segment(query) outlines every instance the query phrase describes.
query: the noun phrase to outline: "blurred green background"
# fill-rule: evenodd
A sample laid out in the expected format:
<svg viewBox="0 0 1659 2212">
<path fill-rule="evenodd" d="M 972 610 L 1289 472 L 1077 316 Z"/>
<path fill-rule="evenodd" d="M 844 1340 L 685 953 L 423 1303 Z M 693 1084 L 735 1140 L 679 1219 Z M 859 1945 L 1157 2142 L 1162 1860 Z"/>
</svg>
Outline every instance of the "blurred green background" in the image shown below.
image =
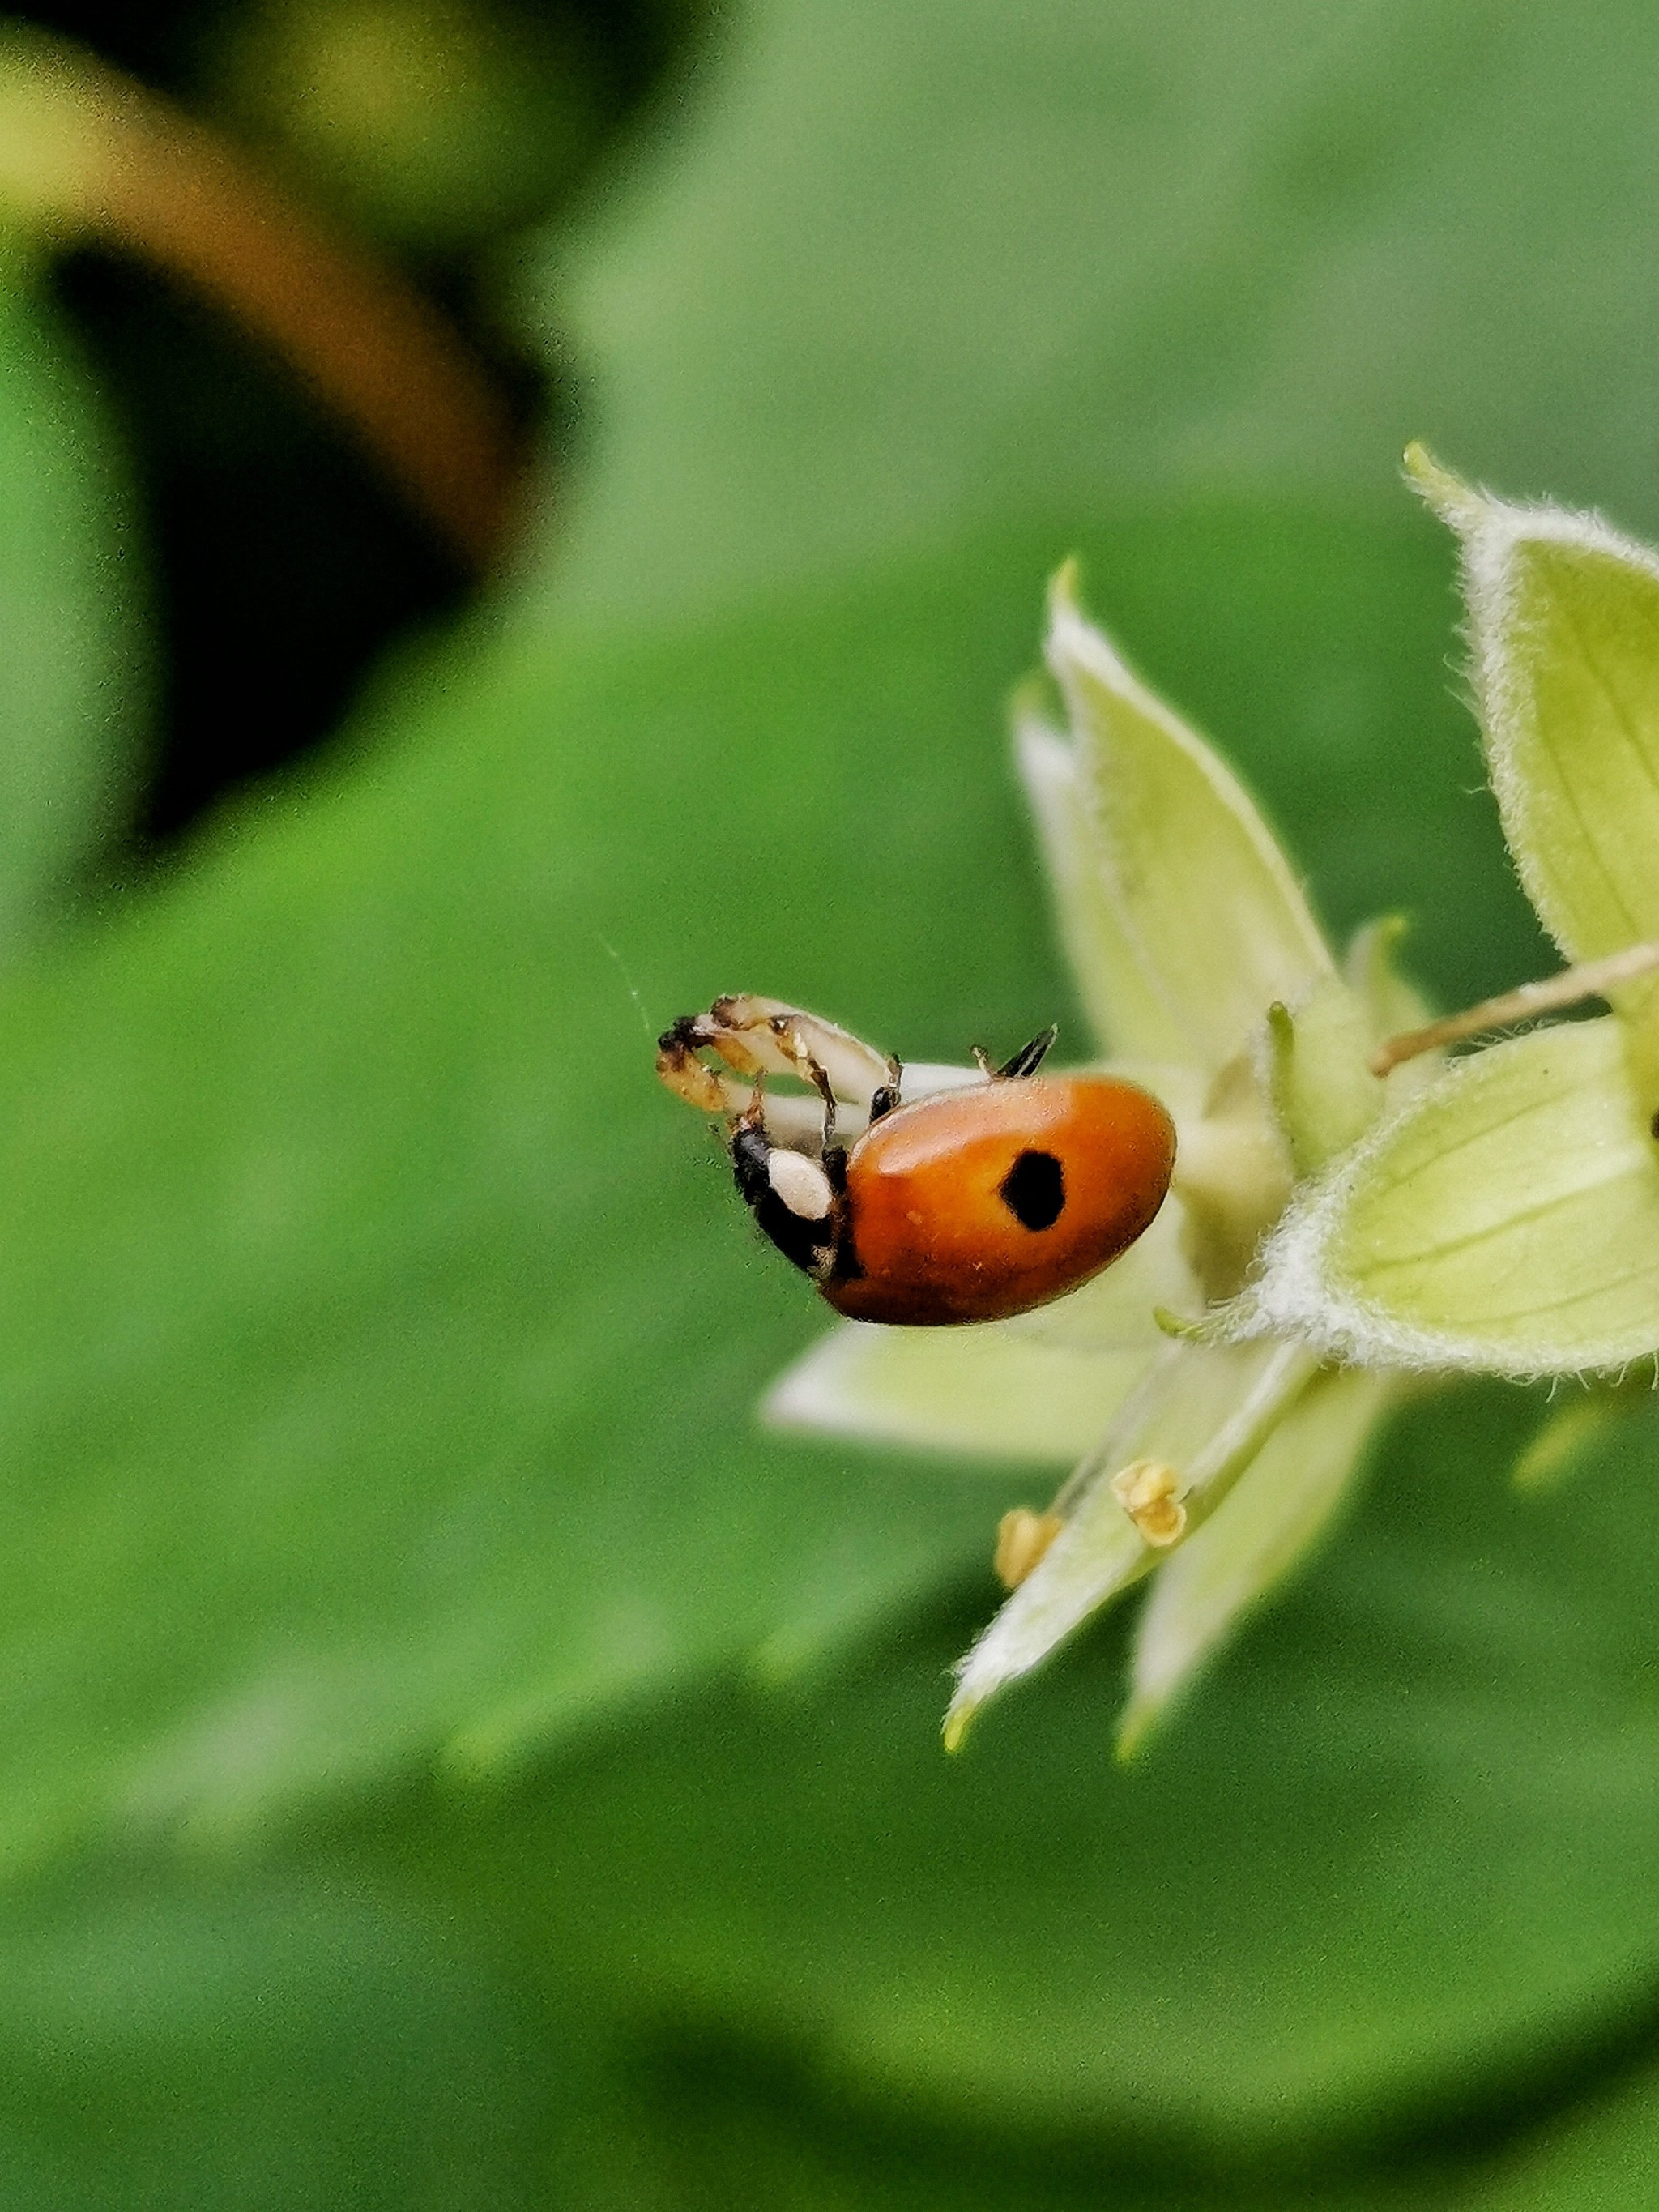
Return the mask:
<svg viewBox="0 0 1659 2212">
<path fill-rule="evenodd" d="M 1046 1492 L 1045 1470 L 868 1453 L 759 1433 L 756 1397 L 821 1326 L 813 1302 L 757 1246 L 696 1125 L 650 1079 L 649 1032 L 724 988 L 775 991 L 921 1058 L 1018 1042 L 1054 1015 L 1080 1036 L 1005 755 L 1004 699 L 1036 657 L 1043 579 L 1075 550 L 1093 607 L 1261 791 L 1334 927 L 1404 909 L 1417 973 L 1449 1005 L 1552 964 L 1509 872 L 1458 685 L 1449 549 L 1395 482 L 1409 435 L 1509 493 L 1547 493 L 1659 533 L 1659 17 L 1632 4 L 1164 0 L 223 0 L 66 5 L 27 15 L 169 96 L 451 320 L 532 457 L 520 517 L 483 577 L 245 319 L 93 228 L 7 220 L 0 375 L 0 2203 L 21 2207 L 786 2208 L 786 2212 L 1629 2208 L 1659 2187 L 1659 1418 L 1638 1400 L 1544 1495 L 1510 1481 L 1547 1395 L 1470 1385 L 1416 1401 L 1384 1435 L 1355 1510 L 1132 1770 L 1112 1762 L 1123 1630 L 1108 1621 L 941 1756 L 945 1669 L 996 1601 L 987 1560 L 998 1515 Z"/>
</svg>

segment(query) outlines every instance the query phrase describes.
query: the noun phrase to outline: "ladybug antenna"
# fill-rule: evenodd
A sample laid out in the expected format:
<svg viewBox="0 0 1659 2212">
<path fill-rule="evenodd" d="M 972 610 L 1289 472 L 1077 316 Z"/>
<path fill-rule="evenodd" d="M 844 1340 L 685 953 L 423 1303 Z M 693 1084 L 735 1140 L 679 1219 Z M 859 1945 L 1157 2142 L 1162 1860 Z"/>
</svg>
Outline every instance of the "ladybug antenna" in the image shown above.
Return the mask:
<svg viewBox="0 0 1659 2212">
<path fill-rule="evenodd" d="M 1052 1024 L 1033 1038 L 1005 1064 L 994 1072 L 997 1079 L 1016 1079 L 1031 1075 L 1041 1064 L 1054 1042 L 1058 1033 L 1057 1024 Z"/>
</svg>

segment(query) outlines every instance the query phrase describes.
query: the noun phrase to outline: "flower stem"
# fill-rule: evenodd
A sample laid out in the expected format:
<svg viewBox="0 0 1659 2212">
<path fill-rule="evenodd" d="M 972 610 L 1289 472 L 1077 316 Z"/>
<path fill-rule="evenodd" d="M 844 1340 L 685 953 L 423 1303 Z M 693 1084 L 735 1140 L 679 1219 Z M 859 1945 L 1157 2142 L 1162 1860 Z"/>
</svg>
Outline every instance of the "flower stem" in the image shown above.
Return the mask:
<svg viewBox="0 0 1659 2212">
<path fill-rule="evenodd" d="M 1395 1067 L 1420 1054 L 1545 1012 L 1565 1008 L 1659 969 L 1659 943 L 1643 942 L 1600 960 L 1571 967 L 1553 976 L 1528 983 L 1424 1027 L 1390 1037 L 1371 1055 L 1369 1064 L 1373 1075 L 1383 1078 Z"/>
<path fill-rule="evenodd" d="M 470 568 L 493 568 L 509 542 L 525 474 L 522 445 L 489 374 L 441 313 L 397 273 L 333 232 L 216 131 L 64 41 L 7 40 L 0 67 L 0 134 L 11 142 L 0 161 L 0 191 L 60 236 L 87 237 L 128 253 L 216 300 L 276 353 L 346 424 Z"/>
</svg>

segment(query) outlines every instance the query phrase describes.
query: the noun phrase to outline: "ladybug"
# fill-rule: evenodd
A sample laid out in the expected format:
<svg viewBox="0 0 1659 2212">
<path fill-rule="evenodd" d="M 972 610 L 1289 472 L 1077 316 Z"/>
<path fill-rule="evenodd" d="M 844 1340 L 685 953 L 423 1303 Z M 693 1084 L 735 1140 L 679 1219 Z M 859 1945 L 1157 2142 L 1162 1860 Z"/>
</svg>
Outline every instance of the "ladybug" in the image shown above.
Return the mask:
<svg viewBox="0 0 1659 2212">
<path fill-rule="evenodd" d="M 1052 1027 L 994 1069 L 979 1054 L 979 1079 L 929 1072 L 954 1085 L 905 1102 L 903 1068 L 831 1024 L 773 1000 L 738 995 L 717 1000 L 707 1014 L 680 1018 L 659 1040 L 658 1073 L 688 1103 L 723 1115 L 734 1181 L 763 1231 L 839 1313 L 862 1321 L 926 1327 L 999 1320 L 1030 1310 L 1076 1289 L 1122 1254 L 1153 1221 L 1170 1183 L 1176 1133 L 1163 1105 L 1135 1085 L 1099 1074 L 1044 1077 L 1037 1072 L 1056 1034 Z M 768 1076 L 794 1074 L 817 1098 L 767 1098 Z M 862 1106 L 866 1126 L 848 1146 L 836 1135 L 841 1100 Z"/>
</svg>

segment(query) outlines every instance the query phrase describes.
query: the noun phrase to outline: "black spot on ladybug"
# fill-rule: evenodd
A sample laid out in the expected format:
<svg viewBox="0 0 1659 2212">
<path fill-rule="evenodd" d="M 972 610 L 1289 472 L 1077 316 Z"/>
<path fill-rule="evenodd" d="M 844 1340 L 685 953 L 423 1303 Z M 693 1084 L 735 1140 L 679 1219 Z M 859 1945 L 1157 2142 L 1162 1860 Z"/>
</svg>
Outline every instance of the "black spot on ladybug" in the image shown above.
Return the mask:
<svg viewBox="0 0 1659 2212">
<path fill-rule="evenodd" d="M 1001 1198 L 1023 1226 L 1032 1232 L 1048 1229 L 1059 1218 L 1065 1204 L 1064 1173 L 1060 1161 L 1050 1153 L 1030 1149 L 1020 1154 L 999 1188 Z"/>
</svg>

